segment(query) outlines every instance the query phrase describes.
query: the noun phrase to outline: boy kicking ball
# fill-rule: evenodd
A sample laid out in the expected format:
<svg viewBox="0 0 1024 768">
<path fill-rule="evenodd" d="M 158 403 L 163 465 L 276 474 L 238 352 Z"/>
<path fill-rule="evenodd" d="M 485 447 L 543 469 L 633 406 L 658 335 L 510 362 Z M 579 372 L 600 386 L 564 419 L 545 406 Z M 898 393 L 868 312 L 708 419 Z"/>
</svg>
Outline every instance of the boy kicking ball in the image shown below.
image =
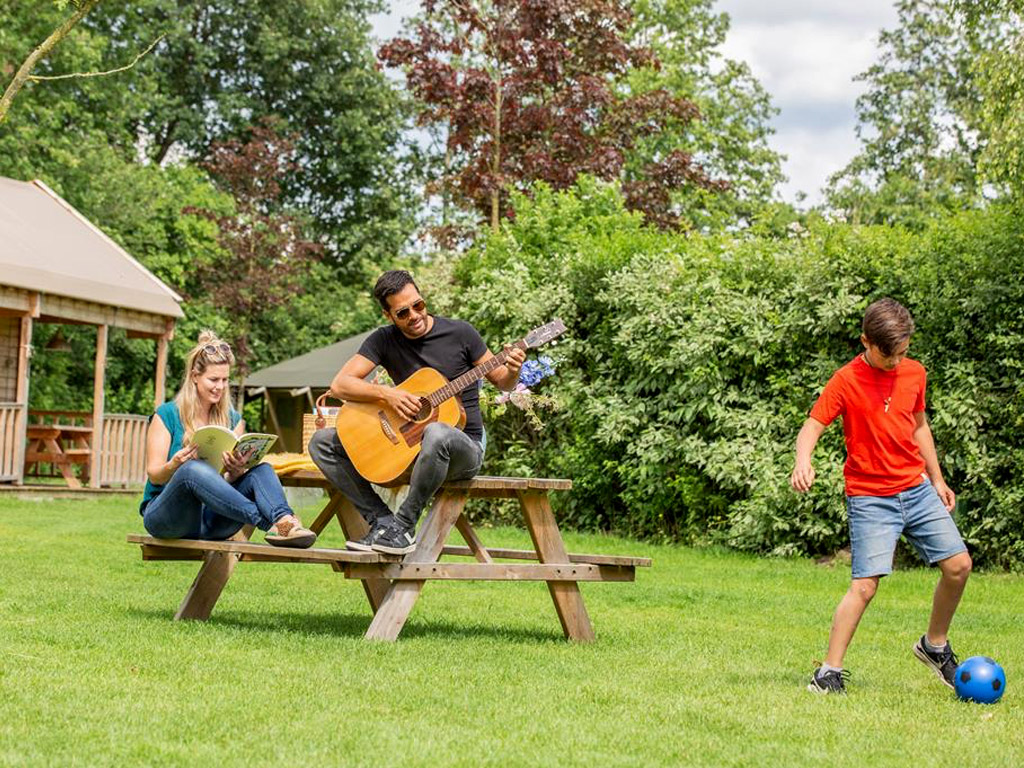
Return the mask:
<svg viewBox="0 0 1024 768">
<path fill-rule="evenodd" d="M 816 670 L 807 689 L 822 693 L 845 693 L 844 656 L 864 612 L 874 596 L 881 577 L 891 573 L 894 549 L 902 533 L 926 561 L 939 567 L 941 575 L 935 590 L 928 630 L 913 646 L 913 653 L 951 688 L 958 661 L 946 637 L 973 564 L 951 515 L 956 497 L 943 478 L 925 411 L 926 371 L 921 364 L 906 357 L 915 324 L 906 308 L 888 297 L 870 305 L 865 312 L 861 340 L 865 351 L 833 374 L 798 434 L 791 486 L 800 493 L 809 490 L 816 476 L 810 458 L 823 431 L 837 416 L 841 416 L 847 452 L 844 473 L 852 557 L 852 582 L 834 614 L 825 662 Z"/>
</svg>

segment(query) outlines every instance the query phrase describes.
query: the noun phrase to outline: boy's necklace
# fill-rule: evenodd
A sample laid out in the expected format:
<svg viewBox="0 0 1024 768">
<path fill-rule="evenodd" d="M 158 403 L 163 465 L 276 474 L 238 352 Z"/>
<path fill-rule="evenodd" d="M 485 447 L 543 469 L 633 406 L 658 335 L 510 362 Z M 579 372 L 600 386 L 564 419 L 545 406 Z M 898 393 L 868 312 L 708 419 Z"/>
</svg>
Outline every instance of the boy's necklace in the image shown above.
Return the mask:
<svg viewBox="0 0 1024 768">
<path fill-rule="evenodd" d="M 888 413 L 894 391 L 896 381 L 898 374 L 898 370 L 894 368 L 888 396 L 884 400 L 884 412 Z M 871 370 L 878 370 L 867 359 L 866 355 L 862 352 L 861 357 Z"/>
</svg>

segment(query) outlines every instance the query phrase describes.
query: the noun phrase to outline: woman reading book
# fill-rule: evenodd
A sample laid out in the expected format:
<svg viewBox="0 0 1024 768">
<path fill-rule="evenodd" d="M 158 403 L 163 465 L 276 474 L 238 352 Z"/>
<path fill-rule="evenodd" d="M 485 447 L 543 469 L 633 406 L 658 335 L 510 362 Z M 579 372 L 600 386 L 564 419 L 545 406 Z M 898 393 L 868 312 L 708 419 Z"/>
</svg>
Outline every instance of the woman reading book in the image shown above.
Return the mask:
<svg viewBox="0 0 1024 768">
<path fill-rule="evenodd" d="M 266 532 L 266 540 L 273 545 L 306 548 L 315 542 L 317 534 L 303 527 L 286 501 L 280 481 L 269 465 L 261 463 L 247 470 L 247 457 L 228 450 L 222 454 L 223 467 L 219 469 L 198 457 L 198 445 L 190 439 L 197 429 L 209 425 L 221 425 L 242 436 L 244 424 L 239 413 L 230 407 L 229 376 L 234 359 L 230 346 L 210 331 L 203 331 L 187 358 L 183 383 L 175 398 L 159 407 L 150 422 L 147 437 L 147 482 L 140 510 L 146 530 L 154 537 L 226 540 L 248 523 Z"/>
</svg>

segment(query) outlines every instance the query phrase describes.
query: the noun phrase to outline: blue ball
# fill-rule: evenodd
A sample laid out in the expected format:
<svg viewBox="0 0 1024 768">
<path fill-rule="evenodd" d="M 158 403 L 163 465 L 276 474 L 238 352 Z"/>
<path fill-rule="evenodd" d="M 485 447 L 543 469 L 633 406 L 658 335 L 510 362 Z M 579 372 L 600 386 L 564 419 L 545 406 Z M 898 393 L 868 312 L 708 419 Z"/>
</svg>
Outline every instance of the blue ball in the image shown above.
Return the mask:
<svg viewBox="0 0 1024 768">
<path fill-rule="evenodd" d="M 959 699 L 981 703 L 995 703 L 1002 697 L 1006 686 L 1006 679 L 1004 671 L 1000 665 L 990 657 L 982 656 L 975 656 L 967 659 L 958 666 L 955 672 L 954 688 Z"/>
</svg>

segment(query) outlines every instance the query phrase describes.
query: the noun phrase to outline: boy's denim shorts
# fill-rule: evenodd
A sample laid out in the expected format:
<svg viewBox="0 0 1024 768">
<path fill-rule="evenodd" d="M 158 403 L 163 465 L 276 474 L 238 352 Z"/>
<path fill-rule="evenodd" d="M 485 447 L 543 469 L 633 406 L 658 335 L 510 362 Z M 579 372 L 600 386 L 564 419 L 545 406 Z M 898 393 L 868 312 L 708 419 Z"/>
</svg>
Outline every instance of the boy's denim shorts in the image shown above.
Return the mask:
<svg viewBox="0 0 1024 768">
<path fill-rule="evenodd" d="M 931 482 L 926 478 L 922 483 L 892 496 L 847 496 L 847 508 L 851 540 L 852 578 L 863 578 L 886 575 L 892 573 L 893 557 L 898 539 L 902 533 L 926 562 L 932 564 L 963 552 L 967 549 L 952 517 L 941 501 Z"/>
</svg>

